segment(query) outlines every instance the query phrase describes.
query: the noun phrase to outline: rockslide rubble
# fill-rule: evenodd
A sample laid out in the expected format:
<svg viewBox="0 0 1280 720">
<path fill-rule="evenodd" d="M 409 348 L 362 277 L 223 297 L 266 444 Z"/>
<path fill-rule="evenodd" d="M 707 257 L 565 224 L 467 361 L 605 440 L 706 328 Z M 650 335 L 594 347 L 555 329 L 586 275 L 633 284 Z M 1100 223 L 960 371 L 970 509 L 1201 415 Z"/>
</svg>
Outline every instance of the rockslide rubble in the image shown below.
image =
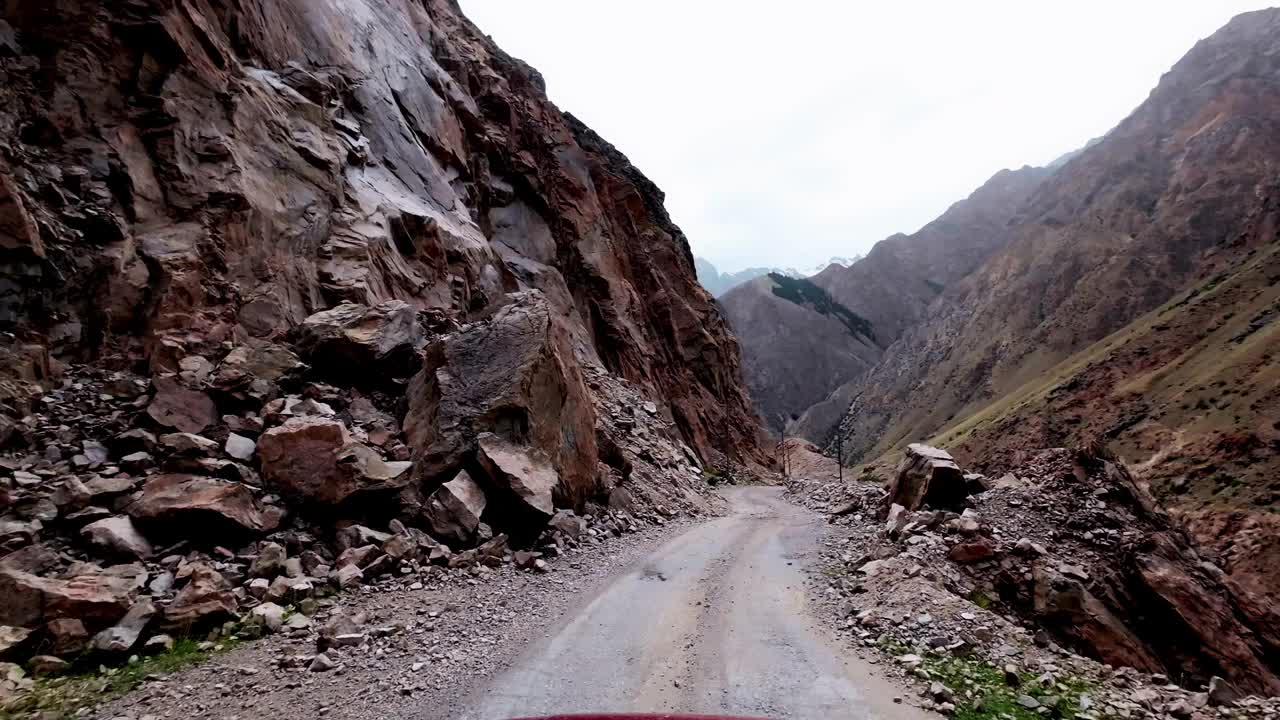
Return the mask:
<svg viewBox="0 0 1280 720">
<path fill-rule="evenodd" d="M 1015 687 L 1029 674 L 1041 682 L 1024 707 L 1046 715 L 1073 713 L 1078 717 L 1275 717 L 1280 711 L 1276 611 L 1225 575 L 1213 560 L 1104 447 L 1042 450 L 1023 465 L 994 478 L 963 472 L 944 450 L 912 444 L 893 478 L 865 477 L 842 484 L 816 473 L 789 480 L 795 498 L 830 515 L 823 574 L 814 574 L 814 592 L 831 621 L 858 645 L 888 651 L 903 673 L 929 681 L 923 705 L 948 712 L 984 701 L 980 684 L 963 672 L 964 688 L 941 685 L 952 658 L 970 659 L 1004 674 Z M 795 447 L 792 465 L 818 465 L 813 449 Z"/>
<path fill-rule="evenodd" d="M 689 247 L 662 207 L 662 194 L 612 146 L 549 102 L 538 72 L 503 53 L 447 0 L 270 1 L 138 0 L 107 4 L 71 1 L 8 5 L 0 22 L 0 529 L 0 659 L 49 672 L 71 659 L 148 652 L 185 633 L 203 637 L 247 626 L 276 630 L 291 607 L 306 616 L 316 597 L 374 580 L 511 562 L 536 572 L 574 538 L 716 509 L 705 487 L 768 463 L 741 382 L 738 349 L 711 297 L 697 286 Z M 6 691 L 21 683 L 16 665 L 5 665 Z"/>
</svg>

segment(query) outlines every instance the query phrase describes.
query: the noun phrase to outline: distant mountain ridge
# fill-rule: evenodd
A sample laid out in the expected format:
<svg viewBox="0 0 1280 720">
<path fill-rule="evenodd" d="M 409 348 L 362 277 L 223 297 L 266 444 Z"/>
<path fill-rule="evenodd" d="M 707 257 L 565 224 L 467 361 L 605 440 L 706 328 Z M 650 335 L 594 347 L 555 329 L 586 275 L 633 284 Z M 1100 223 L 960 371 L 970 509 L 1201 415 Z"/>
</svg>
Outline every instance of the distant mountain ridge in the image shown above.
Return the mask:
<svg viewBox="0 0 1280 720">
<path fill-rule="evenodd" d="M 722 272 L 709 260 L 695 256 L 695 266 L 699 282 L 716 297 L 720 297 L 733 288 L 759 277 L 774 273 L 796 278 L 804 278 L 811 277 L 834 265 L 845 267 L 851 265 L 863 256 L 856 254 L 852 256 L 834 256 L 827 261 L 806 269 L 766 267 L 751 267 L 735 272 Z"/>
<path fill-rule="evenodd" d="M 845 266 L 830 264 L 807 281 L 826 298 L 825 305 L 841 312 L 822 312 L 820 303 L 803 303 L 782 289 L 783 282 L 754 280 L 721 296 L 720 302 L 742 348 L 744 376 L 758 411 L 773 431 L 781 431 L 784 417 L 796 425 L 794 431 L 818 443 L 826 440 L 848 407 L 842 387 L 874 366 L 892 342 L 922 317 L 925 309 L 947 285 L 968 272 L 1006 241 L 1007 212 L 1051 173 L 1044 168 L 1027 168 L 1000 171 L 970 196 L 913 235 L 897 234 L 876 244 L 867 256 Z M 844 325 L 843 317 L 858 318 L 855 326 Z"/>
</svg>

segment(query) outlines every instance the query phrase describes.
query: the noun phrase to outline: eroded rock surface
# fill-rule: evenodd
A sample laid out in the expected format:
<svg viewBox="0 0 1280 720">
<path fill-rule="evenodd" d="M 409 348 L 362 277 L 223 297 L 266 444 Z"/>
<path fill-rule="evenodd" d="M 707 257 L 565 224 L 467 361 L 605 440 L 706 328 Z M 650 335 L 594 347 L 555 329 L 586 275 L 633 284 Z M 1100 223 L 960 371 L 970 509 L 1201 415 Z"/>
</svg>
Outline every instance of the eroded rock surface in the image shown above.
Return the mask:
<svg viewBox="0 0 1280 720">
<path fill-rule="evenodd" d="M 200 0 L 124 2 L 8 6 L 0 36 L 0 262 L 6 270 L 0 296 L 0 623 L 30 632 L 23 644 L 69 659 L 100 637 L 111 652 L 164 646 L 173 636 L 276 629 L 277 608 L 312 609 L 324 593 L 511 562 L 517 551 L 533 571 L 547 571 L 564 549 L 712 508 L 704 467 L 725 476 L 766 461 L 740 380 L 738 349 L 712 299 L 697 286 L 687 244 L 662 207 L 662 194 L 614 148 L 548 101 L 538 72 L 501 52 L 447 0 L 385 0 L 207 3 Z M 447 486 L 467 474 L 475 487 Z"/>
</svg>

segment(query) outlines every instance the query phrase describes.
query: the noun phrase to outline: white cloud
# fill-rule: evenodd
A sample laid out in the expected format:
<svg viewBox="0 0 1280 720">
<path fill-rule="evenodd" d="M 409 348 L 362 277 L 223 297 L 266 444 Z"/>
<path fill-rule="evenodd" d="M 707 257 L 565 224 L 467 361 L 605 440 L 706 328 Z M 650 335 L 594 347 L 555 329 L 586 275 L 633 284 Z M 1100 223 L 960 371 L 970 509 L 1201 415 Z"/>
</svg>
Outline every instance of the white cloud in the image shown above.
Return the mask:
<svg viewBox="0 0 1280 720">
<path fill-rule="evenodd" d="M 542 71 L 552 99 L 610 140 L 667 193 L 667 206 L 698 254 L 729 270 L 751 265 L 810 266 L 831 256 L 862 252 L 891 233 L 918 229 L 1002 168 L 1045 163 L 1110 129 L 1146 97 L 1161 75 L 1190 48 L 1238 13 L 1266 5 L 1244 0 L 1080 0 L 1064 3 L 993 0 L 915 2 L 707 0 L 460 0 L 466 13 L 508 51 Z"/>
</svg>

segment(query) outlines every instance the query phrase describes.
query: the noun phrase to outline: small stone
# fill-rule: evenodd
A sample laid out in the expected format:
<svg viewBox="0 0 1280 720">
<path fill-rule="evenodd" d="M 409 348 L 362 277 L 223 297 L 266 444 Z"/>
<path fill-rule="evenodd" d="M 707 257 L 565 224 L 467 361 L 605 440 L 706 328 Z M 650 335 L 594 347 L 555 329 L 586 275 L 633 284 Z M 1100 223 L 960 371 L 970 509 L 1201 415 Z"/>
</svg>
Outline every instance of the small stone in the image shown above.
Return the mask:
<svg viewBox="0 0 1280 720">
<path fill-rule="evenodd" d="M 1234 704 L 1240 699 L 1241 695 L 1239 691 L 1226 680 L 1218 676 L 1213 676 L 1210 681 L 1207 692 L 1209 704 L 1215 706 L 1225 706 Z"/>
<path fill-rule="evenodd" d="M 151 637 L 144 643 L 143 648 L 145 654 L 152 655 L 165 653 L 171 651 L 174 645 L 175 641 L 173 637 L 167 634 L 158 634 Z"/>
<path fill-rule="evenodd" d="M 266 629 L 270 632 L 279 632 L 284 624 L 284 608 L 277 604 L 272 602 L 266 602 L 252 609 L 250 613 L 251 617 L 259 620 Z"/>
<path fill-rule="evenodd" d="M 263 599 L 267 594 L 271 582 L 265 578 L 256 578 L 248 584 L 248 594 L 257 599 Z"/>
<path fill-rule="evenodd" d="M 284 547 L 275 542 L 263 542 L 259 548 L 259 552 L 250 568 L 249 573 L 252 577 L 272 579 L 285 573 L 285 565 L 287 558 Z"/>
<path fill-rule="evenodd" d="M 1016 700 L 1017 704 L 1027 709 L 1034 710 L 1040 707 L 1041 703 L 1033 697 L 1025 694 L 1020 694 Z"/>
<path fill-rule="evenodd" d="M 1058 569 L 1063 575 L 1077 579 L 1086 582 L 1090 579 L 1088 572 L 1078 565 L 1061 564 Z"/>
<path fill-rule="evenodd" d="M 363 573 L 360 568 L 354 565 L 347 565 L 338 569 L 333 575 L 333 581 L 340 589 L 349 589 L 360 585 L 363 579 Z"/>
<path fill-rule="evenodd" d="M 33 674 L 40 676 L 56 675 L 63 672 L 69 667 L 69 663 L 59 658 L 48 655 L 36 655 L 29 662 L 29 666 Z"/>
<path fill-rule="evenodd" d="M 312 672 L 325 672 L 333 670 L 337 667 L 337 663 L 325 653 L 320 653 L 313 658 L 308 668 Z"/>
<path fill-rule="evenodd" d="M 936 702 L 950 702 L 954 697 L 953 691 L 940 682 L 935 681 L 930 684 L 929 693 Z"/>
<path fill-rule="evenodd" d="M 243 461 L 249 461 L 253 456 L 256 450 L 256 444 L 252 439 L 233 433 L 228 436 L 224 446 L 224 451 L 231 457 Z"/>
<path fill-rule="evenodd" d="M 332 640 L 332 644 L 337 647 L 350 647 L 362 645 L 366 640 L 368 636 L 364 633 L 347 633 L 334 636 Z"/>
</svg>

